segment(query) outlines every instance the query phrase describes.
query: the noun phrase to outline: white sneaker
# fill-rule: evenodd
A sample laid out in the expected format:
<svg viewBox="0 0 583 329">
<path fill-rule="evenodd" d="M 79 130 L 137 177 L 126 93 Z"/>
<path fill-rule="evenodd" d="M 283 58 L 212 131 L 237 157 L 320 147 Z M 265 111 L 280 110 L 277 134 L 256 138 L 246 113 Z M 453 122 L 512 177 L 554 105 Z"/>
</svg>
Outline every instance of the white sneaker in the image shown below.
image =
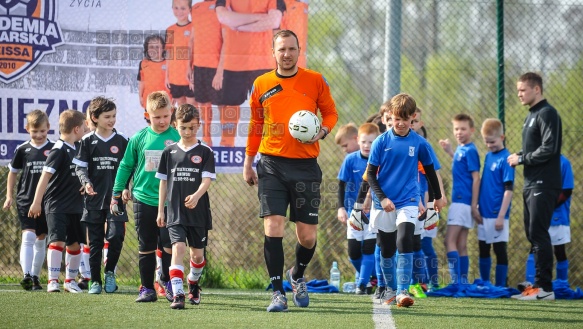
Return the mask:
<svg viewBox="0 0 583 329">
<path fill-rule="evenodd" d="M 519 300 L 555 300 L 555 296 L 554 291 L 548 292 L 541 288 L 532 288 L 527 291 L 523 292 L 522 296 L 517 299 Z"/>
<path fill-rule="evenodd" d="M 64 286 L 64 290 L 67 292 L 74 293 L 80 293 L 84 292 L 82 290 L 74 280 L 72 280 L 68 282 L 65 282 Z"/>
<path fill-rule="evenodd" d="M 396 292 L 391 289 L 390 287 L 386 287 L 384 291 L 381 294 L 379 299 L 381 304 L 386 305 L 394 305 L 396 302 Z"/>
<path fill-rule="evenodd" d="M 47 287 L 47 292 L 60 292 L 60 288 L 58 280 L 52 280 L 48 282 Z"/>
</svg>

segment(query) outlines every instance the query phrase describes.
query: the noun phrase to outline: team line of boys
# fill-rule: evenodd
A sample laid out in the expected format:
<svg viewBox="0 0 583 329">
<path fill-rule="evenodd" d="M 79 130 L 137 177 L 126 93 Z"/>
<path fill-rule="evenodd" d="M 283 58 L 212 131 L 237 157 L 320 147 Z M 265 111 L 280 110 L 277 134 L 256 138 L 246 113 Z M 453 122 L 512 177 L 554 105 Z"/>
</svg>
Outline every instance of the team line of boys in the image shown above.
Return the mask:
<svg viewBox="0 0 583 329">
<path fill-rule="evenodd" d="M 96 127 L 95 132 L 85 135 L 85 117 L 75 110 L 62 112 L 59 122 L 60 138 L 49 151 L 33 197 L 28 196 L 29 208 L 20 206 L 21 221 L 38 224 L 44 202 L 49 239 L 47 259 L 49 274 L 48 291 L 60 291 L 58 279 L 62 254 L 66 249 L 66 270 L 65 291 L 81 292 L 75 281 L 80 261 L 80 241 L 89 240 L 90 263 L 100 264 L 103 239 L 126 229 L 115 223 L 127 221 L 123 204 L 132 198 L 139 243 L 140 294 L 136 302 L 149 302 L 157 299 L 154 283 L 157 250 L 161 251 L 161 268 L 160 281 L 173 308 L 183 308 L 186 295 L 182 288 L 184 271 L 181 261 L 188 241 L 190 249 L 190 272 L 188 276 L 188 299 L 193 304 L 200 303 L 198 280 L 205 265 L 203 252 L 212 223 L 206 189 L 215 177 L 212 150 L 195 138 L 201 116 L 191 104 L 182 104 L 177 111 L 177 130 L 170 126 L 172 111 L 170 99 L 165 92 L 153 92 L 148 97 L 146 105 L 151 125 L 137 133 L 129 142 L 114 130 L 115 108 L 108 99 L 96 98 L 88 110 L 89 119 Z M 425 212 L 417 184 L 420 166 L 426 176 L 428 185 L 427 222 L 429 228 L 436 217 L 429 210 L 439 211 L 446 203 L 433 150 L 425 139 L 410 129 L 417 107 L 415 100 L 408 94 L 399 94 L 386 103 L 383 121 L 392 124 L 392 128 L 371 142 L 366 171 L 374 202 L 371 212 L 370 227 L 378 230 L 381 259 L 380 265 L 385 283 L 385 300 L 394 299 L 399 306 L 410 306 L 414 302 L 408 292 L 412 275 L 413 251 L 418 249 L 415 236 L 418 226 L 419 211 Z M 296 66 L 300 48 L 298 39 L 292 31 L 275 34 L 273 52 L 278 68 L 257 80 L 253 100 L 258 100 L 256 117 L 250 124 L 265 125 L 259 112 L 270 109 L 264 104 L 279 103 L 283 98 L 263 99 L 259 96 L 274 82 L 282 84 L 284 91 L 298 79 L 310 81 L 319 93 L 313 95 L 324 118 L 322 131 L 308 144 L 289 147 L 288 153 L 300 152 L 309 158 L 299 158 L 300 162 L 321 173 L 312 158 L 317 157 L 319 149 L 316 142 L 326 136 L 337 120 L 335 106 L 322 76 Z M 454 179 L 453 199 L 470 196 L 469 204 L 453 202 L 448 220 L 460 220 L 462 224 L 450 225 L 456 250 L 448 251 L 451 262 L 453 284 L 463 284 L 462 264 L 468 262 L 457 241 L 465 241 L 468 226 L 462 223 L 476 216 L 477 193 L 473 193 L 478 169 L 473 169 L 466 160 L 460 174 L 470 175 L 472 193 L 456 192 L 456 182 L 464 179 Z M 303 272 L 315 249 L 315 239 L 311 239 L 311 248 L 299 243 L 296 249 L 297 263 L 287 274 L 294 288 L 294 303 L 303 307 L 308 305 Z M 268 234 L 266 225 L 266 259 L 271 280 L 277 288 L 268 311 L 287 311 L 287 302 L 281 284 L 281 274 L 271 275 L 278 270 L 282 255 L 268 261 L 268 246 L 274 251 L 281 242 L 278 231 Z M 263 129 L 250 129 L 244 176 L 249 185 L 257 184 L 257 178 L 250 166 L 260 141 L 259 151 L 269 155 L 259 162 L 269 171 L 276 170 L 270 163 L 282 161 L 268 153 L 272 151 L 256 132 Z M 24 153 L 47 145 L 48 121 L 45 116 L 37 126 L 30 117 L 31 144 L 17 150 Z M 261 218 L 279 223 L 289 203 L 271 208 L 266 184 L 260 184 Z M 471 119 L 462 116 L 454 119 L 455 134 L 461 148 L 470 141 Z M 113 293 L 117 288 L 111 249 L 106 266 L 104 290 Z M 351 214 L 351 223 L 359 222 L 367 189 L 361 187 Z M 296 222 L 299 238 L 317 227 L 311 223 Z M 92 276 L 91 293 L 101 293 L 101 275 Z M 85 193 L 85 200 L 95 198 L 95 207 L 82 209 L 83 197 L 78 191 Z M 173 173 L 192 173 L 195 182 L 174 178 Z M 536 260 L 541 248 L 529 235 Z M 116 155 L 120 162 L 116 171 L 107 172 Z M 97 191 L 98 183 L 104 180 L 114 187 Z M 529 162 L 529 153 L 524 153 L 526 160 L 508 161 L 511 166 Z M 528 83 L 528 88 L 536 90 L 542 96 L 542 81 L 539 87 Z M 10 171 L 25 168 L 13 160 Z M 456 169 L 459 161 L 466 155 L 462 152 L 453 164 Z M 131 176 L 134 182 L 131 194 L 127 188 Z M 175 170 L 193 165 L 199 170 Z M 553 291 L 538 286 L 531 291 Z M 317 214 L 317 208 L 300 210 Z M 540 100 L 538 96 L 537 102 L 522 102 L 534 107 Z M 114 140 L 116 145 L 98 146 Z M 24 277 L 25 287 L 29 286 L 30 278 Z M 38 273 L 32 272 L 32 286 Z M 107 165 L 95 160 L 104 158 Z M 81 139 L 78 152 L 75 143 Z M 175 195 L 188 196 L 178 200 Z M 163 207 L 166 200 L 171 207 Z M 537 278 L 540 266 L 536 264 Z M 46 150 L 38 153 L 47 156 Z M 266 177 L 259 175 L 259 182 Z"/>
<path fill-rule="evenodd" d="M 419 180 L 412 172 L 408 178 L 418 182 L 421 201 L 407 194 L 406 182 L 399 182 L 406 171 L 397 164 L 374 157 L 374 148 L 382 154 L 398 152 L 397 144 L 409 136 L 409 128 L 426 139 L 427 132 L 421 120 L 421 109 L 411 107 L 409 113 L 395 112 L 395 97 L 381 106 L 379 114 L 372 116 L 358 128 L 352 123 L 340 127 L 334 140 L 347 154 L 339 171 L 338 208 L 338 220 L 347 226 L 348 256 L 356 271 L 356 294 L 366 294 L 371 274 L 375 273 L 377 280 L 376 297 L 386 304 L 409 306 L 414 302 L 412 297 L 426 298 L 425 292 L 439 290 L 439 294 L 452 296 L 468 284 L 469 260 L 467 250 L 468 231 L 478 222 L 479 258 L 479 273 L 483 284 L 490 284 L 491 259 L 490 252 L 492 247 L 496 256 L 495 286 L 507 287 L 508 262 L 507 245 L 509 238 L 509 217 L 514 181 L 514 167 L 525 162 L 514 158 L 523 157 L 525 153 L 511 155 L 504 145 L 505 136 L 502 122 L 497 119 L 486 119 L 481 126 L 481 135 L 488 149 L 481 180 L 479 176 L 480 164 L 478 152 L 471 139 L 475 129 L 473 119 L 467 114 L 458 114 L 453 119 L 453 130 L 458 146 L 454 153 L 449 139 L 439 140 L 440 146 L 453 159 L 452 172 L 453 181 L 452 202 L 449 208 L 445 241 L 451 284 L 440 289 L 438 277 L 438 260 L 431 240 L 437 236 L 435 211 L 442 207 L 444 202 L 437 206 L 435 188 L 444 195 L 439 172 L 440 166 L 432 148 L 428 147 L 439 180 L 432 184 L 424 163 L 419 161 Z M 537 251 L 543 248 L 550 249 L 552 244 L 557 261 L 556 279 L 568 281 L 568 261 L 564 247 L 570 242 L 570 197 L 574 183 L 571 165 L 567 158 L 560 155 L 560 145 L 551 150 L 551 156 L 560 160 L 561 191 L 543 228 L 549 238 L 547 247 L 532 238 L 532 228 L 525 218 L 527 236 L 533 245 L 526 265 L 526 281 L 519 284 L 520 294 L 512 297 L 523 300 L 554 299 L 552 288 L 535 280 L 541 270 L 535 259 Z M 536 73 L 528 73 L 520 77 L 518 84 L 519 96 L 523 105 L 530 105 L 532 113 L 548 103 L 542 97 L 542 78 Z M 417 201 L 420 215 L 416 216 L 415 211 L 408 213 L 406 201 L 413 206 Z M 371 209 L 370 198 L 365 198 L 370 183 L 374 205 Z M 401 157 L 412 156 L 411 148 L 402 150 Z M 379 202 L 386 196 L 393 204 Z M 382 172 L 383 165 L 390 168 L 391 172 Z M 388 236 L 387 233 L 396 231 L 397 236 Z M 390 216 L 390 225 L 382 220 Z M 370 223 L 363 212 L 370 213 Z M 389 131 L 378 137 L 387 127 Z M 398 207 L 394 200 L 402 200 Z M 407 163 L 409 169 L 416 166 Z"/>
</svg>

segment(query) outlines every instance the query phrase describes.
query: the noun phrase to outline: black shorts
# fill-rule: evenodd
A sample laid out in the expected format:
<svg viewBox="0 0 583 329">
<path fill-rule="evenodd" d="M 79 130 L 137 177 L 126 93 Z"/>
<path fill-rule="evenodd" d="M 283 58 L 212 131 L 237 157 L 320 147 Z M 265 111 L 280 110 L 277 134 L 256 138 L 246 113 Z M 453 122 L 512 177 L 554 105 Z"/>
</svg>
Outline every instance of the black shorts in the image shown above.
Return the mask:
<svg viewBox="0 0 583 329">
<path fill-rule="evenodd" d="M 83 237 L 83 231 L 81 225 L 81 214 L 53 213 L 46 214 L 48 230 L 48 243 L 59 241 L 64 242 L 68 246 L 77 243 L 82 243 L 86 240 Z"/>
<path fill-rule="evenodd" d="M 297 221 L 308 224 L 318 224 L 318 211 L 320 203 L 320 187 L 322 179 L 322 174 L 316 158 L 306 159 L 294 159 L 262 155 L 257 165 L 257 172 L 259 180 L 258 189 L 258 195 L 260 203 L 260 218 L 270 215 L 277 215 L 286 216 L 288 207 L 291 221 Z"/>
<path fill-rule="evenodd" d="M 111 221 L 118 222 L 128 222 L 127 212 L 124 211 L 124 215 L 116 216 L 112 215 L 109 209 L 95 210 L 90 210 L 84 209 L 83 214 L 81 220 L 82 222 L 95 223 L 103 223 Z"/>
<path fill-rule="evenodd" d="M 216 90 L 212 86 L 212 82 L 216 73 L 216 68 L 200 67 L 195 66 L 193 69 L 193 82 L 195 87 L 194 90 L 194 97 L 197 103 L 209 103 L 216 104 L 218 94 Z"/>
<path fill-rule="evenodd" d="M 194 91 L 191 90 L 188 85 L 176 85 L 170 84 L 170 93 L 173 99 L 184 97 L 190 98 L 194 98 Z"/>
<path fill-rule="evenodd" d="M 178 225 L 173 225 L 167 228 L 169 233 L 170 239 L 173 244 L 180 242 L 188 243 L 188 246 L 198 249 L 203 249 L 206 247 L 208 238 L 208 230 L 204 227 L 182 226 L 184 225 L 176 224 Z"/>
<path fill-rule="evenodd" d="M 151 206 L 141 202 L 134 198 L 133 199 L 133 203 L 135 226 L 139 241 L 139 251 L 142 252 L 154 251 L 159 248 L 171 248 L 172 246 L 168 233 L 168 231 L 166 227 L 161 228 L 157 226 L 156 220 L 157 218 L 158 206 Z M 166 207 L 163 212 L 166 214 Z"/>
<path fill-rule="evenodd" d="M 223 86 L 220 92 L 217 101 L 217 105 L 237 106 L 241 105 L 247 100 L 249 92 L 252 90 L 253 83 L 257 77 L 272 70 L 266 69 L 268 70 L 240 71 L 231 71 L 225 70 L 223 76 Z"/>
<path fill-rule="evenodd" d="M 38 218 L 32 218 L 28 217 L 28 209 L 17 207 L 18 215 L 21 227 L 21 230 L 35 230 L 35 234 L 38 236 L 42 234 L 47 234 L 48 230 L 46 218 L 45 214 L 43 210 Z"/>
</svg>

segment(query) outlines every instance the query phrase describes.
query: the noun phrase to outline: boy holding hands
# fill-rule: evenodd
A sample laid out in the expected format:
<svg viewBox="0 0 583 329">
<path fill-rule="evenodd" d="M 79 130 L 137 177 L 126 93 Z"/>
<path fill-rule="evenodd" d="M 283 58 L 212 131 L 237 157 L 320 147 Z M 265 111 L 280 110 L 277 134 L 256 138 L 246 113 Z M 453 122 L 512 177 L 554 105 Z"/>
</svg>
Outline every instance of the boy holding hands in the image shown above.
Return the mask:
<svg viewBox="0 0 583 329">
<path fill-rule="evenodd" d="M 129 199 L 125 194 L 122 199 L 122 193 L 133 172 L 133 201 L 136 229 L 139 241 L 139 267 L 141 283 L 140 293 L 135 302 L 155 302 L 157 297 L 154 287 L 154 278 L 156 266 L 156 257 L 155 252 L 158 246 L 164 249 L 162 253 L 162 275 L 161 280 L 165 282 L 169 281 L 168 269 L 171 261 L 171 244 L 166 227 L 159 228 L 156 222 L 158 210 L 159 183 L 155 176 L 163 149 L 179 140 L 179 134 L 170 124 L 172 113 L 172 107 L 167 93 L 163 91 L 156 91 L 147 96 L 147 114 L 151 125 L 141 130 L 133 136 L 129 143 L 116 175 L 110 207 L 113 215 L 121 215 L 120 202 L 126 203 Z M 170 285 L 166 283 L 166 297 L 170 302 L 172 295 Z"/>
<path fill-rule="evenodd" d="M 198 283 L 206 262 L 204 258 L 204 249 L 207 243 L 208 230 L 212 229 L 212 221 L 209 197 L 207 191 L 212 180 L 216 179 L 214 157 L 212 149 L 201 142 L 195 137 L 200 126 L 200 115 L 198 110 L 190 104 L 183 104 L 178 108 L 176 116 L 177 122 L 177 128 L 181 138 L 178 142 L 165 148 L 162 154 L 156 176 L 160 181 L 157 223 L 159 227 L 167 227 L 172 245 L 172 264 L 169 269 L 172 286 L 173 295 L 172 309 L 183 309 L 185 302 L 185 294 L 183 290 L 183 282 L 184 270 L 183 261 L 187 241 L 190 248 L 190 273 L 188 277 L 189 298 L 190 304 L 197 305 L 201 302 Z M 168 202 L 168 217 L 163 210 L 166 202 Z"/>
<path fill-rule="evenodd" d="M 83 239 L 80 221 L 83 210 L 82 188 L 76 175 L 74 166 L 72 162 L 77 152 L 76 144 L 84 134 L 86 126 L 84 113 L 74 110 L 66 110 L 60 114 L 59 123 L 60 137 L 51 150 L 46 160 L 28 215 L 33 218 L 40 218 L 44 199 L 44 205 L 48 229 L 49 245 L 47 254 L 48 276 L 47 292 L 60 292 L 58 280 L 61 266 L 62 254 L 66 247 L 66 278 L 64 286 L 65 291 L 73 293 L 82 293 L 75 280 L 78 273 L 81 256 L 80 243 Z"/>
</svg>

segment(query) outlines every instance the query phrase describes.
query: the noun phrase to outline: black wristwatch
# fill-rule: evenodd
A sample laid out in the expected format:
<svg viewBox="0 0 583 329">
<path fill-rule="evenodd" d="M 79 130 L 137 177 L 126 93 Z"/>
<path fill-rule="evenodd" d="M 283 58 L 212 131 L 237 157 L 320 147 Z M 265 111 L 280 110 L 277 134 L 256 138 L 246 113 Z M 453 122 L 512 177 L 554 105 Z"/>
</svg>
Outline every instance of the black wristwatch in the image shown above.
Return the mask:
<svg viewBox="0 0 583 329">
<path fill-rule="evenodd" d="M 321 140 L 323 140 L 327 137 L 328 133 L 327 130 L 322 128 L 322 129 L 324 132 L 324 134 L 321 138 Z"/>
<path fill-rule="evenodd" d="M 523 159 L 523 155 L 519 155 L 518 158 L 518 164 L 521 165 L 524 163 Z"/>
</svg>

